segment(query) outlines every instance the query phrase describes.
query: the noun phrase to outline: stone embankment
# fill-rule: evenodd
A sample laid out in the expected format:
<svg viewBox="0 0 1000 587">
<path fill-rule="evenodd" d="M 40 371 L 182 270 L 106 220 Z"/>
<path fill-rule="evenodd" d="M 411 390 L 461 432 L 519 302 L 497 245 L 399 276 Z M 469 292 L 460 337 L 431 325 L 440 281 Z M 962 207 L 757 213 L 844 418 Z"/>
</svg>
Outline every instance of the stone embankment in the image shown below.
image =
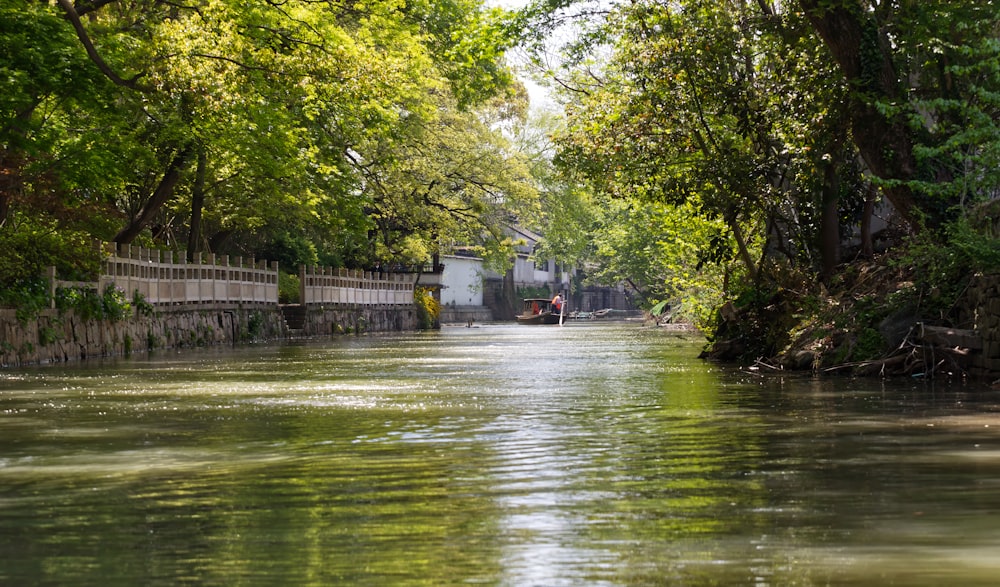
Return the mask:
<svg viewBox="0 0 1000 587">
<path fill-rule="evenodd" d="M 933 324 L 918 320 L 909 325 L 903 338 L 885 358 L 858 365 L 857 373 L 864 375 L 896 374 L 929 378 L 942 377 L 967 377 L 979 380 L 997 380 L 1000 376 L 1000 275 L 977 275 L 972 277 L 965 291 L 953 308 L 950 325 Z"/>
<path fill-rule="evenodd" d="M 947 351 L 951 355 L 955 356 L 959 365 L 965 367 L 973 376 L 994 378 L 1000 376 L 1000 274 L 974 276 L 958 305 L 958 325 L 971 327 L 962 329 L 926 329 L 922 338 L 925 343 Z"/>
<path fill-rule="evenodd" d="M 411 331 L 417 329 L 417 319 L 415 306 L 386 305 L 382 306 L 355 306 L 334 304 L 332 305 L 305 305 L 285 306 L 284 311 L 286 327 L 285 335 L 290 337 L 301 336 L 312 337 L 354 333 Z"/>
<path fill-rule="evenodd" d="M 218 305 L 163 307 L 146 314 L 137 311 L 124 321 L 84 320 L 72 311 L 45 310 L 34 320 L 20 322 L 14 309 L 0 309 L 0 366 L 7 367 L 72 361 L 103 357 L 126 356 L 161 349 L 219 346 L 303 336 L 317 336 L 353 333 L 416 330 L 416 319 L 414 306 L 374 306 L 353 308 L 305 306 L 299 323 L 288 324 L 280 306 L 271 304 L 251 305 Z"/>
</svg>

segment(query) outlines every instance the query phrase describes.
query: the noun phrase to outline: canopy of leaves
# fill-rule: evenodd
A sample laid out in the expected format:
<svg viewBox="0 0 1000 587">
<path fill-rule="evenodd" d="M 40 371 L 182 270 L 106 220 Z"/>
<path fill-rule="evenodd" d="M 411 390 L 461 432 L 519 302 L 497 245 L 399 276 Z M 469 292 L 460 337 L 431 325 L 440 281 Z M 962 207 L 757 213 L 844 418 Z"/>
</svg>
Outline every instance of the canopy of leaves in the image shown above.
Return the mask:
<svg viewBox="0 0 1000 587">
<path fill-rule="evenodd" d="M 504 61 L 505 37 L 498 33 L 499 14 L 476 0 L 402 3 L 395 0 L 357 2 L 200 0 L 188 3 L 124 2 L 77 3 L 61 0 L 57 3 L 5 3 L 0 9 L 0 47 L 9 58 L 0 65 L 6 88 L 0 94 L 0 231 L 12 231 L 38 211 L 65 230 L 78 230 L 95 238 L 248 255 L 278 251 L 291 260 L 362 266 L 378 261 L 423 262 L 444 243 L 460 240 L 498 251 L 506 246 L 494 236 L 520 205 L 531 209 L 536 196 L 525 169 L 479 112 L 489 111 L 493 100 L 513 99 L 512 77 Z"/>
<path fill-rule="evenodd" d="M 581 177 L 597 199 L 619 198 L 630 215 L 616 223 L 593 222 L 594 242 L 612 242 L 635 263 L 617 262 L 616 277 L 635 281 L 657 301 L 674 272 L 654 271 L 654 267 L 682 266 L 674 256 L 685 247 L 664 247 L 646 256 L 657 236 L 683 225 L 679 234 L 695 243 L 701 270 L 718 263 L 728 298 L 769 301 L 767 292 L 779 291 L 783 274 L 829 276 L 856 234 L 868 239 L 872 194 L 885 196 L 884 217 L 896 216 L 905 231 L 936 227 L 998 193 L 998 160 L 1000 11 L 994 1 L 870 2 L 866 0 L 802 0 L 795 2 L 732 0 L 712 2 L 706 0 L 603 2 L 537 0 L 518 14 L 528 44 L 537 40 L 536 31 L 555 30 L 576 19 L 587 21 L 563 48 L 561 67 L 549 70 L 566 112 L 566 128 L 556 134 L 557 162 L 569 177 Z M 656 205 L 655 222 L 635 221 L 634 213 Z M 697 222 L 713 228 L 701 239 Z M 686 282 L 697 291 L 696 277 Z M 739 295 L 749 289 L 761 295 Z"/>
</svg>

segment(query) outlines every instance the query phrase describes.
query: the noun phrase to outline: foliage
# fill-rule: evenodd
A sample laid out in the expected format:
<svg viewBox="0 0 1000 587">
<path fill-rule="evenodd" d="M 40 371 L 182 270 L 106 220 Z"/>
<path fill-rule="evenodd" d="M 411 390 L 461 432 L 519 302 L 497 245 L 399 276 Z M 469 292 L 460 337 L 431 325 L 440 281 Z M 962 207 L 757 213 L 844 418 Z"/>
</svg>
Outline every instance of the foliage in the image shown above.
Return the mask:
<svg viewBox="0 0 1000 587">
<path fill-rule="evenodd" d="M 75 287 L 63 288 L 57 288 L 55 297 L 56 307 L 60 312 L 73 311 L 84 321 L 94 321 L 105 320 L 118 322 L 124 320 L 132 315 L 132 304 L 124 292 L 116 288 L 113 284 L 109 284 L 101 294 L 92 289 Z"/>
<path fill-rule="evenodd" d="M 991 3 L 972 3 L 953 0 L 934 0 L 904 5 L 891 13 L 876 14 L 890 35 L 898 39 L 899 47 L 893 58 L 898 70 L 914 72 L 908 89 L 911 99 L 902 102 L 884 97 L 878 106 L 887 115 L 905 117 L 912 135 L 916 171 L 906 182 L 926 202 L 922 211 L 929 216 L 931 225 L 941 225 L 933 218 L 952 218 L 977 202 L 1000 195 L 1000 44 L 997 37 L 998 11 Z"/>
<path fill-rule="evenodd" d="M 901 270 L 912 276 L 912 286 L 893 296 L 891 300 L 892 306 L 899 307 L 905 304 L 918 305 L 922 313 L 932 318 L 939 317 L 951 311 L 973 275 L 982 272 L 996 271 L 1000 266 L 1000 239 L 973 232 L 966 218 L 959 218 L 938 232 L 928 232 L 912 237 L 905 248 L 891 260 L 891 266 Z"/>
<path fill-rule="evenodd" d="M 104 320 L 121 321 L 129 317 L 132 311 L 132 306 L 126 294 L 109 283 L 100 297 Z"/>
<path fill-rule="evenodd" d="M 16 318 L 23 324 L 36 317 L 40 311 L 49 307 L 50 301 L 49 283 L 45 278 L 37 277 L 35 278 L 26 278 L 19 281 L 10 282 L 0 293 L 0 305 L 16 308 Z"/>
<path fill-rule="evenodd" d="M 561 69 L 550 72 L 564 90 L 566 125 L 556 136 L 556 162 L 566 177 L 578 178 L 596 205 L 582 208 L 589 214 L 595 279 L 626 281 L 645 296 L 649 307 L 690 291 L 704 323 L 712 323 L 708 310 L 732 299 L 744 323 L 740 328 L 720 321 L 718 340 L 732 335 L 750 344 L 759 357 L 784 346 L 792 329 L 819 297 L 814 286 L 818 278 L 831 286 L 848 266 L 838 262 L 845 235 L 860 232 L 870 218 L 871 183 L 893 205 L 902 225 L 915 232 L 930 231 L 908 245 L 919 279 L 913 291 L 929 311 L 939 311 L 970 271 L 994 263 L 995 244 L 956 223 L 972 205 L 996 195 L 1000 80 L 996 32 L 1000 15 L 991 4 L 941 0 L 923 3 L 860 3 L 855 0 L 804 0 L 798 3 L 640 0 L 602 3 L 599 18 L 580 25 L 581 35 L 563 48 Z M 586 14 L 589 2 L 538 0 L 517 15 L 527 37 L 555 22 L 561 27 L 573 13 Z M 860 323 L 854 350 L 878 346 Z M 717 267 L 705 290 L 687 276 L 700 275 Z M 697 251 L 695 264 L 688 259 L 687 245 Z"/>
<path fill-rule="evenodd" d="M 254 340 L 262 336 L 264 329 L 264 316 L 262 312 L 258 311 L 252 311 L 247 317 L 247 322 L 246 326 L 245 337 L 250 340 Z"/>
<path fill-rule="evenodd" d="M 62 227 L 55 221 L 43 218 L 25 216 L 15 212 L 8 219 L 6 226 L 0 228 L 0 306 L 16 308 L 18 319 L 23 322 L 31 319 L 50 305 L 49 283 L 45 276 L 49 267 L 55 267 L 57 276 L 70 280 L 91 280 L 99 273 L 100 261 L 99 254 L 87 234 Z"/>
<path fill-rule="evenodd" d="M 714 310 L 744 277 L 758 284 L 757 274 L 767 257 L 782 256 L 790 262 L 818 266 L 824 182 L 815 180 L 827 159 L 839 162 L 850 157 L 836 148 L 844 124 L 834 107 L 842 86 L 823 87 L 821 80 L 830 79 L 831 64 L 814 58 L 819 43 L 808 35 L 804 21 L 797 13 L 759 15 L 760 7 L 743 2 L 724 4 L 691 0 L 677 5 L 653 2 L 616 3 L 602 27 L 608 34 L 589 37 L 598 45 L 574 47 L 609 56 L 598 64 L 583 60 L 566 74 L 570 88 L 566 130 L 557 134 L 557 164 L 567 173 L 581 178 L 597 204 L 582 209 L 595 211 L 586 233 L 593 235 L 595 268 L 590 278 L 604 283 L 625 282 L 639 293 L 643 306 L 670 299 L 678 315 L 706 328 L 714 323 Z"/>
<path fill-rule="evenodd" d="M 268 243 L 257 250 L 257 255 L 261 258 L 278 262 L 279 266 L 287 272 L 297 272 L 300 265 L 309 266 L 314 266 L 318 264 L 318 255 L 315 244 L 302 235 L 294 235 L 286 232 L 279 233 Z"/>
<path fill-rule="evenodd" d="M 301 302 L 301 279 L 299 275 L 280 271 L 278 277 L 279 304 L 293 304 Z"/>
<path fill-rule="evenodd" d="M 1000 269 L 1000 239 L 995 235 L 978 231 L 972 226 L 969 217 L 963 216 L 948 225 L 945 229 L 947 242 L 966 258 L 970 269 L 979 272 L 994 272 Z"/>
<path fill-rule="evenodd" d="M 38 345 L 44 347 L 59 341 L 62 337 L 62 335 L 57 328 L 50 325 L 40 325 L 38 331 Z"/>
<path fill-rule="evenodd" d="M 428 288 L 417 287 L 414 292 L 414 302 L 416 307 L 418 328 L 422 330 L 427 330 L 435 328 L 440 315 L 441 308 L 439 303 L 433 296 L 432 292 Z"/>
<path fill-rule="evenodd" d="M 601 283 L 624 282 L 637 293 L 641 307 L 650 308 L 661 300 L 670 300 L 673 320 L 692 323 L 701 328 L 708 328 L 713 322 L 714 311 L 722 298 L 728 274 L 739 274 L 740 267 L 724 260 L 717 263 L 706 262 L 705 253 L 712 250 L 714 240 L 724 237 L 724 228 L 717 222 L 706 222 L 699 218 L 688 205 L 673 206 L 653 203 L 645 204 L 611 200 L 601 211 L 598 231 L 594 238 L 594 263 L 588 274 L 588 279 Z"/>
<path fill-rule="evenodd" d="M 139 315 L 146 317 L 150 317 L 154 316 L 156 312 L 154 306 L 146 300 L 145 296 L 141 294 L 137 289 L 133 294 L 131 305 L 135 308 Z"/>
<path fill-rule="evenodd" d="M 32 281 L 44 275 L 48 267 L 55 267 L 59 275 L 68 280 L 94 279 L 100 270 L 100 257 L 89 236 L 85 233 L 65 228 L 53 220 L 14 214 L 0 231 L 0 289 L 8 289 L 19 283 Z"/>
<path fill-rule="evenodd" d="M 516 291 L 516 299 L 534 299 L 549 298 L 553 296 L 553 295 L 548 286 L 519 286 Z"/>
<path fill-rule="evenodd" d="M 450 244 L 470 247 L 491 266 L 505 266 L 512 255 L 512 244 L 503 229 L 513 218 L 533 208 L 537 199 L 526 166 L 517 154 L 510 152 L 507 142 L 476 116 L 460 111 L 443 96 L 438 96 L 439 108 L 422 120 L 407 119 L 405 127 L 415 126 L 406 139 L 396 143 L 391 153 L 379 150 L 366 159 L 366 191 L 371 203 L 370 215 L 379 237 L 375 244 L 374 257 L 406 264 L 426 261 L 436 250 L 447 249 Z"/>
<path fill-rule="evenodd" d="M 518 112 L 495 104 L 520 100 L 504 58 L 507 39 L 498 28 L 497 11 L 486 10 L 478 0 L 403 3 L 381 0 L 348 6 L 335 3 L 199 0 L 189 5 L 98 3 L 72 7 L 72 3 L 7 4 L 0 8 L 0 46 L 9 57 L 0 67 L 7 84 L 0 102 L 0 240 L 17 230 L 18 218 L 104 240 L 236 255 L 281 258 L 282 267 L 317 262 L 361 268 L 379 262 L 423 262 L 441 246 L 466 239 L 497 258 L 510 251 L 498 228 L 518 206 L 531 207 L 534 192 L 524 168 L 491 125 L 487 112 Z M 2 251 L 0 269 L 23 265 Z"/>
</svg>

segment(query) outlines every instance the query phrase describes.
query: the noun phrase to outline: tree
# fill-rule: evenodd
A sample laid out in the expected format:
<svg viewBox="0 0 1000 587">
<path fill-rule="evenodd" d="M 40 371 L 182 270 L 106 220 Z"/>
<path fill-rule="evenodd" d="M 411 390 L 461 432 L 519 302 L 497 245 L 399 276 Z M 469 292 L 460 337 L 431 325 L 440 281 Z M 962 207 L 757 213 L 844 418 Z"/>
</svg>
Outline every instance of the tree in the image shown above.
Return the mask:
<svg viewBox="0 0 1000 587">
<path fill-rule="evenodd" d="M 802 1 L 802 12 L 774 2 L 729 1 L 722 3 L 693 0 L 681 2 L 650 1 L 604 4 L 603 18 L 566 51 L 569 66 L 557 77 L 565 91 L 569 129 L 561 141 L 560 162 L 593 178 L 597 188 L 619 196 L 666 202 L 695 202 L 703 215 L 724 219 L 731 232 L 736 254 L 752 276 L 760 262 L 777 254 L 808 262 L 818 250 L 823 274 L 831 275 L 838 261 L 840 224 L 859 215 L 867 190 L 859 173 L 868 173 L 912 230 L 946 221 L 954 205 L 980 197 L 995 185 L 996 103 L 995 96 L 998 12 L 993 2 L 973 3 L 944 0 L 929 2 Z M 589 2 L 537 2 L 520 14 L 534 31 L 540 19 L 562 23 L 575 5 L 584 13 Z M 754 241 L 763 247 L 763 256 L 752 252 Z M 855 147 L 865 167 L 855 167 Z"/>
<path fill-rule="evenodd" d="M 386 149 L 361 150 L 355 164 L 366 176 L 364 195 L 370 202 L 372 217 L 378 232 L 377 258 L 408 262 L 424 260 L 435 251 L 453 246 L 473 247 L 496 267 L 509 263 L 511 244 L 503 229 L 515 217 L 535 207 L 536 197 L 526 165 L 508 146 L 502 136 L 474 114 L 447 107 L 447 95 L 439 94 L 440 107 L 420 115 L 410 113 L 404 125 L 406 136 Z"/>
<path fill-rule="evenodd" d="M 104 78 L 88 68 L 89 63 L 83 54 L 73 50 L 74 38 L 57 14 L 44 4 L 32 3 L 21 6 L 5 3 L 0 9 L 0 49 L 6 57 L 0 64 L 0 75 L 5 81 L 0 96 L 0 228 L 4 227 L 13 212 L 40 212 L 44 210 L 63 218 L 70 216 L 65 209 L 71 203 L 54 199 L 47 193 L 51 190 L 72 190 L 83 180 L 74 180 L 83 165 L 72 167 L 60 154 L 66 150 L 86 157 L 86 143 L 91 137 L 80 137 L 76 145 L 69 143 L 62 134 L 77 112 L 103 107 L 97 93 L 108 88 L 103 84 Z M 91 157 L 87 166 L 104 168 L 98 157 Z M 87 198 L 77 191 L 76 196 Z"/>
<path fill-rule="evenodd" d="M 425 239 L 415 250 L 428 250 L 430 239 L 462 232 L 447 208 L 474 216 L 486 210 L 484 195 L 471 196 L 475 184 L 499 190 L 496 209 L 532 192 L 516 182 L 524 177 L 515 163 L 504 169 L 507 153 L 472 112 L 505 93 L 511 80 L 491 13 L 475 0 L 399 3 L 392 0 L 363 3 L 202 0 L 185 4 L 106 2 L 82 3 L 60 2 L 3 7 L 0 43 L 15 57 L 3 66 L 13 87 L 2 96 L 4 185 L 0 185 L 0 229 L 10 210 L 37 204 L 19 194 L 32 190 L 48 195 L 47 211 L 63 207 L 65 221 L 88 224 L 96 237 L 126 243 L 139 239 L 171 246 L 186 244 L 190 256 L 204 249 L 254 255 L 290 235 L 307 239 L 319 258 L 354 265 L 372 263 L 376 255 L 401 248 L 392 238 L 369 241 L 386 209 L 409 208 L 400 218 L 421 218 L 419 230 L 405 237 Z M 465 167 L 462 189 L 435 181 L 422 198 L 406 204 L 398 189 L 417 190 L 405 173 L 406 158 L 424 141 L 437 150 L 434 165 L 446 166 L 449 149 L 469 149 L 480 157 Z M 438 127 L 453 133 L 447 140 Z"/>
<path fill-rule="evenodd" d="M 915 231 L 924 225 L 938 226 L 949 217 L 949 208 L 962 202 L 950 197 L 955 191 L 940 188 L 957 180 L 966 186 L 990 166 L 967 165 L 984 154 L 990 162 L 996 145 L 996 100 L 989 98 L 996 87 L 996 60 L 1000 50 L 996 45 L 996 28 L 1000 14 L 994 1 L 972 3 L 943 0 L 928 2 L 871 3 L 861 0 L 826 2 L 800 0 L 800 4 L 837 63 L 851 89 L 850 104 L 853 137 L 869 169 L 880 179 L 883 192 Z M 984 130 L 970 132 L 967 125 L 973 121 Z"/>
<path fill-rule="evenodd" d="M 597 188 L 620 197 L 690 206 L 709 221 L 722 220 L 732 237 L 713 241 L 735 249 L 714 252 L 706 257 L 739 260 L 752 278 L 758 273 L 760 263 L 777 252 L 794 263 L 800 257 L 808 261 L 819 240 L 809 232 L 820 212 L 818 185 L 795 182 L 799 168 L 816 166 L 809 153 L 835 154 L 837 164 L 845 160 L 832 136 L 844 134 L 832 105 L 837 92 L 822 89 L 818 81 L 829 72 L 802 59 L 803 50 L 810 48 L 800 20 L 745 2 L 719 3 L 691 1 L 680 7 L 652 2 L 624 5 L 608 23 L 621 33 L 597 86 L 592 67 L 582 72 L 588 85 L 579 84 L 568 111 L 569 129 L 560 141 L 559 163 L 591 176 Z M 805 125 L 797 120 L 809 120 L 813 128 L 810 135 L 797 134 Z"/>
</svg>

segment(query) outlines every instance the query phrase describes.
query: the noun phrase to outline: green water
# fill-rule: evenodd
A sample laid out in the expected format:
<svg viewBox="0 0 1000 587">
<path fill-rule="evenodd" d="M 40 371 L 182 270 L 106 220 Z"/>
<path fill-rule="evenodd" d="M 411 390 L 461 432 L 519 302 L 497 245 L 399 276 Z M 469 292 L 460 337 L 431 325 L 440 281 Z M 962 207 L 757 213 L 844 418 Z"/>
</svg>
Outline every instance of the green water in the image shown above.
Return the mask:
<svg viewBox="0 0 1000 587">
<path fill-rule="evenodd" d="M 189 351 L 107 362 L 0 372 L 0 583 L 8 585 L 735 585 L 995 585 L 1000 578 L 1000 394 L 984 387 L 764 376 L 714 366 L 696 359 L 701 343 L 636 325 L 569 324 L 565 327 L 488 326 L 389 336 L 353 337 L 261 347 Z"/>
</svg>

